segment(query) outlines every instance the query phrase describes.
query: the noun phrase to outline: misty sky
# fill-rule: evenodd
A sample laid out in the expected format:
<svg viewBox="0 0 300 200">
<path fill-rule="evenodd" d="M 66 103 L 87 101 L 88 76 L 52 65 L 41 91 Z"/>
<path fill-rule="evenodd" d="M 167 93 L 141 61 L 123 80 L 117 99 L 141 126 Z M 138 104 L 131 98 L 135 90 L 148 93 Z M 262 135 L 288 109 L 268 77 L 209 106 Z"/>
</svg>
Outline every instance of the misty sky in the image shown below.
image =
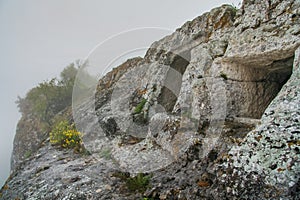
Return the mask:
<svg viewBox="0 0 300 200">
<path fill-rule="evenodd" d="M 101 0 L 49 0 L 45 1 L 35 0 L 0 0 L 0 87 L 2 93 L 0 103 L 0 188 L 9 174 L 10 162 L 14 133 L 16 125 L 20 115 L 14 102 L 19 94 L 22 98 L 30 88 L 35 86 L 40 82 L 58 76 L 61 70 L 70 63 L 76 60 L 85 58 L 92 49 L 100 42 L 115 34 L 134 28 L 145 27 L 160 27 L 165 29 L 174 30 L 179 27 L 185 22 L 198 16 L 214 7 L 224 4 L 224 3 L 238 5 L 239 0 L 212 0 L 208 1 L 192 0 L 185 1 L 163 0 L 153 0 L 149 1 L 141 0 L 126 0 L 128 1 L 112 0 L 107 1 Z M 153 36 L 153 41 L 158 39 Z"/>
</svg>

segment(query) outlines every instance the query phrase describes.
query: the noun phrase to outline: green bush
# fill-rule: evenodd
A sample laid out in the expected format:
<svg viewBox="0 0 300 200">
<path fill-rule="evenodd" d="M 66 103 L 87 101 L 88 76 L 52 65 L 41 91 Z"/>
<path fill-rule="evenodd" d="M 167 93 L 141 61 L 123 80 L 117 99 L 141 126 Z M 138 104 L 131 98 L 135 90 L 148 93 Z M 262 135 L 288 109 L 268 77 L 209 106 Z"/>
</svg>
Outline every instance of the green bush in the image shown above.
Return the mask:
<svg viewBox="0 0 300 200">
<path fill-rule="evenodd" d="M 54 145 L 58 145 L 64 148 L 71 148 L 79 150 L 81 150 L 82 146 L 82 134 L 75 129 L 74 125 L 69 125 L 68 121 L 62 121 L 55 125 L 50 134 L 50 143 Z"/>
<path fill-rule="evenodd" d="M 137 191 L 140 192 L 145 192 L 147 188 L 149 185 L 151 176 L 149 175 L 145 175 L 142 173 L 140 173 L 136 175 L 138 176 L 132 177 L 130 177 L 126 179 L 126 185 L 129 190 L 133 192 Z"/>
<path fill-rule="evenodd" d="M 132 177 L 131 178 L 130 173 L 117 171 L 118 172 L 113 173 L 113 176 L 118 178 L 122 180 L 125 184 L 126 188 L 131 192 L 138 192 L 142 193 L 146 191 L 146 190 L 149 186 L 151 177 L 151 175 L 147 175 L 142 173 L 138 173 L 137 176 Z"/>
<path fill-rule="evenodd" d="M 144 97 L 141 101 L 136 107 L 134 111 L 134 114 L 138 114 L 142 112 L 142 110 L 144 107 L 147 101 Z"/>
</svg>

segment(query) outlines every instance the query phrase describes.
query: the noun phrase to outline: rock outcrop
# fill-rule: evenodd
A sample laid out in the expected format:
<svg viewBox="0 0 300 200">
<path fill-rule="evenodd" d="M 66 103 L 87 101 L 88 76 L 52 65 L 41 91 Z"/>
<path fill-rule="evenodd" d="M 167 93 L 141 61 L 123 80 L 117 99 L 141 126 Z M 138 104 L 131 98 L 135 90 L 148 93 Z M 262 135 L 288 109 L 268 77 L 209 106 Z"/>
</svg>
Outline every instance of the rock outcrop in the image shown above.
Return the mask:
<svg viewBox="0 0 300 200">
<path fill-rule="evenodd" d="M 283 1 L 279 0 L 244 0 L 242 7 L 238 10 L 232 6 L 226 5 L 216 8 L 191 21 L 186 23 L 172 34 L 152 44 L 144 58 L 137 58 L 129 60 L 102 78 L 99 82 L 95 96 L 76 108 L 74 119 L 79 129 L 85 133 L 83 138 L 85 147 L 90 151 L 91 155 L 75 155 L 65 150 L 58 150 L 51 146 L 47 140 L 39 146 L 38 150 L 19 164 L 1 191 L 1 199 L 139 199 L 146 198 L 151 199 L 300 199 L 300 90 L 300 2 L 296 0 Z M 150 182 L 145 189 L 133 191 L 128 186 L 128 179 L 140 172 L 151 175 Z M 15 148 L 19 148 L 20 141 L 15 141 Z"/>
</svg>

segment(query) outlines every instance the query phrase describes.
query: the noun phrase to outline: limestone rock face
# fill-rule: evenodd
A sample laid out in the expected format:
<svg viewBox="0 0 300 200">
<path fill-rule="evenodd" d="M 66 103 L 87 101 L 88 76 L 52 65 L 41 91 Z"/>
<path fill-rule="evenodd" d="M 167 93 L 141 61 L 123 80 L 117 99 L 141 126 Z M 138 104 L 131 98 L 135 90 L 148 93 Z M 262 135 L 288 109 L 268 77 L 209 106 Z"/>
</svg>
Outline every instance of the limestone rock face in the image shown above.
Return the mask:
<svg viewBox="0 0 300 200">
<path fill-rule="evenodd" d="M 41 144 L 47 137 L 47 133 L 43 132 L 41 129 L 39 121 L 31 117 L 25 117 L 27 118 L 22 118 L 18 123 L 15 137 L 13 147 L 14 145 L 11 161 L 11 169 L 13 170 L 20 165 L 21 162 L 25 160 L 38 149 L 40 148 Z"/>
<path fill-rule="evenodd" d="M 47 142 L 14 172 L 1 193 L 3 199 L 19 198 L 24 199 L 34 199 L 42 197 L 46 199 L 70 199 L 74 198 L 91 199 L 140 199 L 144 197 L 158 199 L 300 199 L 300 157 L 300 90 L 300 4 L 299 0 L 270 0 L 266 1 L 254 0 L 244 0 L 242 7 L 238 10 L 231 6 L 225 5 L 214 9 L 185 24 L 170 35 L 152 44 L 144 58 L 137 58 L 129 60 L 106 75 L 99 81 L 95 98 L 88 99 L 76 111 L 75 120 L 85 133 L 83 138 L 85 146 L 92 155 L 80 157 L 69 152 L 54 149 Z M 123 179 L 130 173 L 132 177 L 139 172 L 151 174 L 150 185 L 141 193 L 129 191 Z M 15 145 L 19 142 L 16 136 Z M 114 174 L 121 172 L 122 176 Z"/>
</svg>

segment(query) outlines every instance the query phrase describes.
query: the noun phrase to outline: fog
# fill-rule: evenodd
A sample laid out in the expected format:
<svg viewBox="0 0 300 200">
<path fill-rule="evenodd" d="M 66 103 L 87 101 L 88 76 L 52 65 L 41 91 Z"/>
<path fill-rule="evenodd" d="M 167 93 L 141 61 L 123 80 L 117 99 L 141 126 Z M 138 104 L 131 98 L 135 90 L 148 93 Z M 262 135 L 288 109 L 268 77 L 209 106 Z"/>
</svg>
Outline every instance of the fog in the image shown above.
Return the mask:
<svg viewBox="0 0 300 200">
<path fill-rule="evenodd" d="M 120 32 L 135 28 L 144 27 L 159 27 L 166 29 L 174 30 L 179 27 L 185 22 L 194 18 L 211 9 L 224 3 L 238 5 L 239 0 L 216 0 L 206 1 L 192 0 L 186 1 L 162 0 L 153 0 L 149 1 L 133 0 L 122 1 L 112 0 L 108 1 L 100 0 L 50 0 L 46 1 L 34 0 L 0 0 L 0 86 L 2 93 L 0 103 L 1 110 L 0 117 L 0 187 L 4 183 L 10 172 L 10 159 L 12 150 L 16 124 L 20 117 L 15 102 L 18 95 L 24 96 L 29 89 L 35 86 L 40 82 L 59 75 L 61 70 L 70 63 L 76 60 L 85 58 L 92 49 L 100 42 Z M 159 38 L 154 37 L 153 41 Z"/>
</svg>

